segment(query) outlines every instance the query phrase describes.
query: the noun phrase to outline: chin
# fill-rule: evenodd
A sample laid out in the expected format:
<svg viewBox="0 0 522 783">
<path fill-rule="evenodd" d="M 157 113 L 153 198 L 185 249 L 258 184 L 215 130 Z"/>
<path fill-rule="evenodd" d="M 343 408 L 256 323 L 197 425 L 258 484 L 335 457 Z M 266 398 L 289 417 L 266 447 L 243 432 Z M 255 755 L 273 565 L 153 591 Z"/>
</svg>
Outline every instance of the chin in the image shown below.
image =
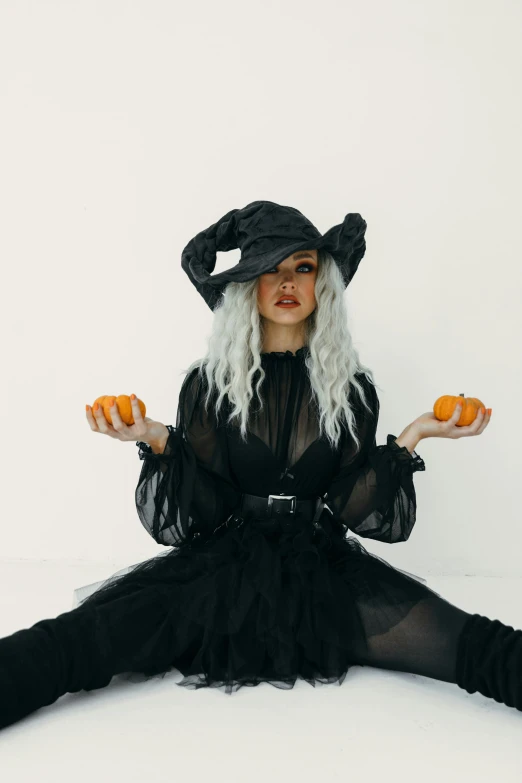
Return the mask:
<svg viewBox="0 0 522 783">
<path fill-rule="evenodd" d="M 308 316 L 304 316 L 301 314 L 297 315 L 295 311 L 288 310 L 281 313 L 277 313 L 267 319 L 277 323 L 300 323 L 301 321 L 305 321 Z"/>
</svg>

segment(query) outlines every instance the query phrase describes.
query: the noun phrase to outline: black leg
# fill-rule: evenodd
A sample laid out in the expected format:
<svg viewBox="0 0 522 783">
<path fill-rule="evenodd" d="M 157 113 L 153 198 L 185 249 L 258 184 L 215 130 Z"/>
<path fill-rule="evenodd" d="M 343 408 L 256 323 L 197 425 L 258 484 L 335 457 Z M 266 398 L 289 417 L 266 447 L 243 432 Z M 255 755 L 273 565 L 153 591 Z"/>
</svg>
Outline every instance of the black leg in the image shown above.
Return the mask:
<svg viewBox="0 0 522 783">
<path fill-rule="evenodd" d="M 407 611 L 401 619 L 384 633 L 368 634 L 355 642 L 354 663 L 416 674 L 443 681 L 454 683 L 471 694 L 478 692 L 499 702 L 522 711 L 522 631 L 482 615 L 466 613 L 426 587 L 426 595 Z M 385 598 L 380 598 L 381 604 L 359 602 L 358 607 L 363 626 L 373 628 L 380 624 L 373 613 L 386 618 Z M 397 605 L 390 605 L 390 612 L 397 612 Z M 405 595 L 408 586 L 405 582 Z"/>
<path fill-rule="evenodd" d="M 366 637 L 365 641 L 357 643 L 356 658 L 358 664 L 418 674 L 443 681 L 456 683 L 456 664 L 459 636 L 470 614 L 460 609 L 436 594 L 426 589 L 426 598 L 419 601 L 410 609 L 403 619 L 385 633 Z M 363 603 L 358 607 L 364 624 L 364 612 L 371 610 Z"/>
<path fill-rule="evenodd" d="M 471 694 L 478 691 L 487 697 L 522 711 L 522 631 L 504 624 L 497 619 L 492 620 L 475 612 L 468 620 L 460 637 L 457 660 L 457 684 Z"/>
<path fill-rule="evenodd" d="M 112 675 L 103 665 L 103 661 L 96 646 L 93 613 L 77 609 L 52 618 L 41 620 L 29 628 L 19 630 L 10 635 L 0 639 L 0 728 L 4 728 L 43 706 L 50 705 L 67 692 L 76 692 L 83 688 L 87 690 L 104 687 L 110 682 Z"/>
<path fill-rule="evenodd" d="M 29 628 L 23 629 L 0 639 L 0 728 L 7 726 L 40 708 L 51 704 L 66 693 L 102 688 L 109 684 L 113 676 L 117 674 L 145 669 L 165 671 L 169 670 L 170 640 L 170 625 L 167 621 L 168 607 L 158 591 L 149 587 L 98 606 L 82 606 L 53 618 L 41 620 Z"/>
</svg>

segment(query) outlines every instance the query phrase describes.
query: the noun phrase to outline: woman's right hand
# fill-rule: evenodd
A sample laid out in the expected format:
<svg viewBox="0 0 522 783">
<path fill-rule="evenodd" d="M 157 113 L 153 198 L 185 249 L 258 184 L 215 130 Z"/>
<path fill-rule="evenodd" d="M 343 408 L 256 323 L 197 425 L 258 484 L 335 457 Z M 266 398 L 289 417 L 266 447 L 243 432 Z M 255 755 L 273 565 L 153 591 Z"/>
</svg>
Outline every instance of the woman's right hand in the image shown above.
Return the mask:
<svg viewBox="0 0 522 783">
<path fill-rule="evenodd" d="M 131 405 L 134 421 L 134 425 L 126 425 L 122 420 L 115 402 L 110 410 L 112 425 L 106 419 L 101 405 L 96 412 L 89 406 L 86 412 L 87 420 L 92 431 L 104 434 L 121 441 L 142 441 L 149 443 L 159 440 L 165 431 L 165 425 L 142 415 L 137 399 L 131 399 Z"/>
</svg>

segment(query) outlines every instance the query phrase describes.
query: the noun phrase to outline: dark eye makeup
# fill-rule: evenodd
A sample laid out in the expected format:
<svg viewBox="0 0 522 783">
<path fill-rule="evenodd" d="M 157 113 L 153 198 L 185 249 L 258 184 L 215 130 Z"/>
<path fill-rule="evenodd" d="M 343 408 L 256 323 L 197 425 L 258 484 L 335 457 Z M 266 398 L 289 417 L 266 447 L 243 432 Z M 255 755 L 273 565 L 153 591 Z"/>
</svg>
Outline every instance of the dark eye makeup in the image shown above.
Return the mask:
<svg viewBox="0 0 522 783">
<path fill-rule="evenodd" d="M 306 267 L 311 271 L 313 271 L 315 267 L 314 266 L 313 264 L 307 263 L 302 263 L 296 268 L 300 269 L 302 267 Z M 277 268 L 274 267 L 274 268 L 270 270 L 265 274 L 269 274 L 274 271 L 277 271 Z"/>
</svg>

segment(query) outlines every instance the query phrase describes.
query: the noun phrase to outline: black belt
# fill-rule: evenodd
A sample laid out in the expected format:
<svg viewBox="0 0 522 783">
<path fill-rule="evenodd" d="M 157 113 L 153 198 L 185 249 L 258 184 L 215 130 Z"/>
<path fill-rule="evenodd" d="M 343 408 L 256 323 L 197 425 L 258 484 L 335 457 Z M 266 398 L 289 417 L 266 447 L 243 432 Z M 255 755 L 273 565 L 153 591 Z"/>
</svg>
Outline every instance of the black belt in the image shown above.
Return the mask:
<svg viewBox="0 0 522 783">
<path fill-rule="evenodd" d="M 260 496 L 243 493 L 236 513 L 241 517 L 255 517 L 255 524 L 266 529 L 275 529 L 279 528 L 289 530 L 297 529 L 305 523 L 312 523 L 319 527 L 318 519 L 326 505 L 326 495 L 300 500 L 294 495 L 286 495 L 282 493 L 278 495 Z"/>
</svg>

